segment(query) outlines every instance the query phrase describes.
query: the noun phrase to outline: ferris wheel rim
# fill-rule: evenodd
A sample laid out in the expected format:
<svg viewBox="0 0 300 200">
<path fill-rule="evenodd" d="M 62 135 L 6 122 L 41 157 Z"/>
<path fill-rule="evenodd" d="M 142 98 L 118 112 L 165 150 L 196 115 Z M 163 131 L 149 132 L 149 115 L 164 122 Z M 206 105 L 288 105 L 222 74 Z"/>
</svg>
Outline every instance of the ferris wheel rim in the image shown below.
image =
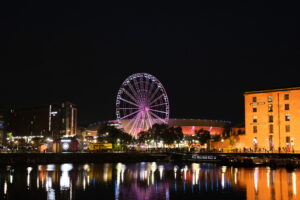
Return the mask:
<svg viewBox="0 0 300 200">
<path fill-rule="evenodd" d="M 146 73 L 135 73 L 126 78 L 123 82 L 118 92 L 116 104 L 116 113 L 118 121 L 124 129 L 130 125 L 131 127 L 129 132 L 132 134 L 132 131 L 139 131 L 142 129 L 139 127 L 146 127 L 148 130 L 155 122 L 157 120 L 161 123 L 167 123 L 169 119 L 169 115 L 170 111 L 168 97 L 165 89 L 161 82 L 154 76 L 150 74 Z M 131 110 L 132 112 L 126 115 L 121 116 L 121 110 Z M 120 107 L 121 102 L 129 104 L 131 106 L 130 108 L 124 107 Z M 128 124 L 124 127 L 121 121 L 125 119 L 129 120 Z M 127 98 L 125 99 L 123 94 L 126 94 Z M 158 108 L 162 108 L 163 106 L 163 110 L 159 110 Z M 157 104 L 154 104 L 159 101 L 161 101 Z M 163 114 L 163 117 L 158 116 Z M 159 96 L 155 95 L 159 94 Z"/>
</svg>

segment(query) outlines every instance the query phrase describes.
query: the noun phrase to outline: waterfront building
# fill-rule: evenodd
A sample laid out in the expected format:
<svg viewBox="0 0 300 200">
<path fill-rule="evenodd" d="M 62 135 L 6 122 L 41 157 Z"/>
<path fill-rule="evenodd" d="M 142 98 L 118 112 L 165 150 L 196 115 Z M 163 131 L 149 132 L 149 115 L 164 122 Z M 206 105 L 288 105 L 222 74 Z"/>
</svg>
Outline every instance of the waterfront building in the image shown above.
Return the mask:
<svg viewBox="0 0 300 200">
<path fill-rule="evenodd" d="M 223 132 L 225 128 L 229 126 L 232 123 L 229 121 L 214 120 L 202 119 L 178 119 L 173 118 L 169 119 L 168 124 L 171 127 L 181 127 L 184 135 L 186 136 L 190 136 L 195 134 L 195 131 L 202 129 L 209 131 L 212 135 L 222 135 Z M 106 122 L 102 122 L 90 124 L 87 128 L 90 134 L 97 131 L 100 125 L 104 123 L 108 123 L 108 125 L 117 127 L 118 128 L 122 128 L 122 124 L 126 126 L 126 125 L 131 120 L 122 120 L 120 124 L 117 120 L 113 120 Z"/>
<path fill-rule="evenodd" d="M 168 125 L 171 127 L 181 127 L 184 135 L 194 135 L 195 133 L 195 131 L 197 131 L 201 129 L 209 131 L 211 135 L 222 135 L 222 132 L 223 134 L 225 128 L 229 126 L 232 123 L 229 121 L 214 120 L 202 119 L 174 119 L 174 118 L 169 120 Z"/>
<path fill-rule="evenodd" d="M 12 133 L 13 136 L 20 136 L 18 137 L 30 136 L 34 137 L 37 136 L 58 137 L 65 136 L 72 136 L 76 134 L 77 130 L 77 109 L 75 105 L 69 102 L 62 102 L 48 105 L 26 108 L 18 108 L 10 109 L 7 113 L 5 117 L 7 131 Z"/>
<path fill-rule="evenodd" d="M 294 88 L 289 88 L 266 90 L 245 92 L 244 96 L 245 100 L 245 121 L 246 135 L 243 146 L 257 150 L 261 149 L 291 152 L 300 150 L 300 87 L 292 87 Z"/>
<path fill-rule="evenodd" d="M 0 113 L 0 145 L 2 145 L 4 141 L 5 136 L 4 121 L 3 115 L 4 114 Z"/>
</svg>

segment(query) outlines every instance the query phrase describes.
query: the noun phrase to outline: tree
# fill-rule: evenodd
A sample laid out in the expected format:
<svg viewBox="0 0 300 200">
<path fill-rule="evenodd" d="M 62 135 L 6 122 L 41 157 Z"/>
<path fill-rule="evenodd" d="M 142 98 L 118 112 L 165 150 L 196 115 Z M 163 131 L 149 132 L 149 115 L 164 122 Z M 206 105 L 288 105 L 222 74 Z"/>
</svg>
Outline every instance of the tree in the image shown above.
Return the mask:
<svg viewBox="0 0 300 200">
<path fill-rule="evenodd" d="M 147 131 L 142 131 L 139 133 L 138 134 L 138 139 L 139 143 L 148 143 L 149 145 L 149 141 L 154 140 L 154 137 L 149 130 Z"/>
<path fill-rule="evenodd" d="M 130 143 L 133 139 L 132 136 L 122 131 L 121 129 L 117 129 L 117 128 L 113 126 L 109 126 L 108 124 L 104 124 L 100 125 L 97 131 L 100 138 L 100 140 L 105 140 L 109 142 L 110 143 L 114 144 L 118 143 L 122 144 L 126 144 Z"/>
<path fill-rule="evenodd" d="M 209 142 L 211 138 L 210 132 L 208 130 L 200 129 L 201 130 L 197 130 L 195 131 L 196 137 L 199 141 L 201 145 L 205 144 L 206 143 L 209 145 L 210 142 Z"/>
<path fill-rule="evenodd" d="M 231 124 L 227 123 L 224 125 L 224 129 L 222 133 L 223 138 L 226 138 L 230 137 L 231 128 Z"/>
<path fill-rule="evenodd" d="M 183 139 L 183 135 L 181 127 L 175 127 L 177 128 L 172 127 L 168 127 L 168 125 L 164 124 L 154 124 L 148 131 L 144 131 L 139 133 L 139 141 L 145 143 L 148 141 L 154 140 L 157 145 L 158 140 L 159 141 L 163 141 L 166 144 L 172 144 L 176 141 L 177 142 L 181 141 Z"/>
</svg>

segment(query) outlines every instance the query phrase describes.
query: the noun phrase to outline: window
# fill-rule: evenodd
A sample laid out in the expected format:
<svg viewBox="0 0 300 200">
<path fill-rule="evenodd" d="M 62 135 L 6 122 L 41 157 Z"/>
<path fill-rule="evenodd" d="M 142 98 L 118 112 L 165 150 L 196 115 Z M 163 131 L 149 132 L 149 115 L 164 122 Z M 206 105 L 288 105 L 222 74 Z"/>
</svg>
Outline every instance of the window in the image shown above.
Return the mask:
<svg viewBox="0 0 300 200">
<path fill-rule="evenodd" d="M 256 123 L 257 121 L 257 116 L 253 116 L 253 122 Z"/>
<path fill-rule="evenodd" d="M 255 97 L 253 97 L 252 100 L 253 102 L 257 102 L 257 98 Z"/>
<path fill-rule="evenodd" d="M 255 107 L 253 107 L 253 112 L 257 112 L 257 108 Z"/>
<path fill-rule="evenodd" d="M 268 102 L 273 102 L 273 97 L 272 96 L 268 96 Z"/>
<path fill-rule="evenodd" d="M 286 139 L 286 145 L 289 146 L 290 146 L 291 140 L 289 136 L 287 136 Z"/>
<path fill-rule="evenodd" d="M 289 100 L 289 94 L 284 94 L 284 100 Z"/>
<path fill-rule="evenodd" d="M 257 126 L 253 126 L 253 133 L 257 133 Z"/>
<path fill-rule="evenodd" d="M 269 133 L 273 133 L 273 124 L 270 124 L 269 127 Z"/>
<path fill-rule="evenodd" d="M 273 115 L 269 115 L 269 122 L 273 122 Z"/>
<path fill-rule="evenodd" d="M 290 121 L 290 115 L 288 114 L 286 114 L 285 119 L 285 121 Z"/>
<path fill-rule="evenodd" d="M 273 104 L 269 104 L 268 106 L 268 110 L 269 112 L 273 112 Z"/>
<path fill-rule="evenodd" d="M 290 132 L 290 125 L 287 125 L 285 126 L 286 132 Z"/>
<path fill-rule="evenodd" d="M 289 110 L 289 104 L 285 104 L 285 110 Z"/>
</svg>

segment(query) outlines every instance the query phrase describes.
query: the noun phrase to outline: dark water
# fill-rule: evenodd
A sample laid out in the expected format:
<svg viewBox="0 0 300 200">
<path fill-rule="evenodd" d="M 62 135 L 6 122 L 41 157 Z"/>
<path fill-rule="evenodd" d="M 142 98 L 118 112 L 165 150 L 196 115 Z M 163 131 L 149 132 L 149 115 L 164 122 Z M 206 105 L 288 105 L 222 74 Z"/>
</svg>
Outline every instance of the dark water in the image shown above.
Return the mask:
<svg viewBox="0 0 300 200">
<path fill-rule="evenodd" d="M 126 164 L 122 163 L 89 164 L 81 165 L 69 164 L 55 165 L 51 164 L 47 165 L 27 166 L 1 166 L 0 181 L 1 188 L 0 194 L 2 199 L 40 200 L 47 199 L 51 200 L 56 199 L 83 199 L 87 200 L 100 199 L 109 199 L 130 200 L 143 199 L 152 200 L 175 199 L 216 199 L 231 200 L 238 199 L 275 200 L 279 199 L 283 200 L 300 199 L 300 170 L 288 171 L 285 169 L 278 169 L 274 170 L 267 167 L 251 168 L 238 168 L 222 166 L 218 166 L 213 164 L 182 164 L 160 163 L 151 162 L 151 163 L 142 162 Z"/>
</svg>

